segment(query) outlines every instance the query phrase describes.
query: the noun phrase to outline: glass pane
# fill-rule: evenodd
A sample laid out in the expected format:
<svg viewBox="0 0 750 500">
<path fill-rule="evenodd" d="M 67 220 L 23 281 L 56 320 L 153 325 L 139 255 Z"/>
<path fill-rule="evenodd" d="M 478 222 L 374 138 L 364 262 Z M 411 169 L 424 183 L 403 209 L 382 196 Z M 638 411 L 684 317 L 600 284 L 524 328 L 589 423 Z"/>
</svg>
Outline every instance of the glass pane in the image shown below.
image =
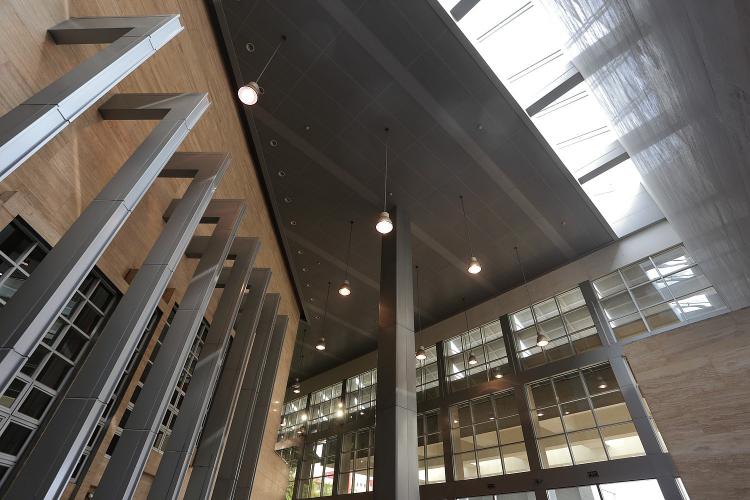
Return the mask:
<svg viewBox="0 0 750 500">
<path fill-rule="evenodd" d="M 431 458 L 426 461 L 427 483 L 434 483 L 445 482 L 445 472 L 444 461 L 442 457 L 436 458 Z"/>
<path fill-rule="evenodd" d="M 725 309 L 726 307 L 714 288 L 709 288 L 693 295 L 678 299 L 676 302 L 683 314 L 682 320 L 687 321 L 701 317 L 706 314 Z"/>
<path fill-rule="evenodd" d="M 641 309 L 643 309 L 673 299 L 663 279 L 659 279 L 652 282 L 641 285 L 635 288 L 631 291 L 637 305 Z"/>
<path fill-rule="evenodd" d="M 32 432 L 31 429 L 24 427 L 13 422 L 9 423 L 0 437 L 0 452 L 14 456 L 18 454 L 21 450 Z"/>
<path fill-rule="evenodd" d="M 631 418 L 623 397 L 620 391 L 616 391 L 592 397 L 591 399 L 597 421 L 600 426 L 627 421 L 629 421 Z"/>
<path fill-rule="evenodd" d="M 58 389 L 72 367 L 72 365 L 58 356 L 52 355 L 49 359 L 39 375 L 38 380 L 42 383 L 53 389 Z"/>
<path fill-rule="evenodd" d="M 521 442 L 524 440 L 520 420 L 520 418 L 517 414 L 516 416 L 500 419 L 497 422 L 498 431 L 501 443 L 505 444 Z"/>
<path fill-rule="evenodd" d="M 606 461 L 607 459 L 601 439 L 596 429 L 591 429 L 568 434 L 568 438 L 573 456 L 573 460 L 577 464 L 587 463 L 601 461 Z"/>
<path fill-rule="evenodd" d="M 74 324 L 85 333 L 91 335 L 94 331 L 98 323 L 102 316 L 94 307 L 89 304 L 86 304 L 76 318 Z"/>
<path fill-rule="evenodd" d="M 26 275 L 17 270 L 16 270 L 0 284 L 0 298 L 7 302 L 17 291 L 22 285 L 27 278 Z"/>
<path fill-rule="evenodd" d="M 554 384 L 558 399 L 561 403 L 581 399 L 586 397 L 586 393 L 583 386 L 582 380 L 578 372 L 574 372 L 562 376 L 554 377 Z"/>
<path fill-rule="evenodd" d="M 514 336 L 516 342 L 517 348 L 519 351 L 524 351 L 530 348 L 534 348 L 536 345 L 537 332 L 535 327 L 530 327 L 523 330 L 516 332 Z"/>
<path fill-rule="evenodd" d="M 538 437 L 550 436 L 551 435 L 563 433 L 562 422 L 557 405 L 551 407 L 543 408 L 532 411 L 531 413 L 535 431 Z"/>
<path fill-rule="evenodd" d="M 587 400 L 581 400 L 561 405 L 566 432 L 592 428 L 596 426 L 593 414 L 590 408 Z"/>
<path fill-rule="evenodd" d="M 19 412 L 35 419 L 40 419 L 49 404 L 52 400 L 52 396 L 43 392 L 36 388 L 32 388 L 23 403 L 19 408 Z"/>
<path fill-rule="evenodd" d="M 568 332 L 571 333 L 593 327 L 594 323 L 587 307 L 581 307 L 581 308 L 573 310 L 564 314 L 563 318 Z"/>
<path fill-rule="evenodd" d="M 608 319 L 613 320 L 637 313 L 637 310 L 631 298 L 629 293 L 626 291 L 602 300 L 601 303 L 603 309 Z"/>
<path fill-rule="evenodd" d="M 556 297 L 559 305 L 562 312 L 566 312 L 577 308 L 585 305 L 585 301 L 580 288 L 576 288 L 569 291 L 565 292 L 561 294 Z"/>
<path fill-rule="evenodd" d="M 488 361 L 492 361 L 503 358 L 507 356 L 505 345 L 503 338 L 492 341 L 485 345 L 486 353 L 486 357 Z"/>
<path fill-rule="evenodd" d="M 637 285 L 643 283 L 659 278 L 659 274 L 654 267 L 649 258 L 635 264 L 633 264 L 622 269 L 621 272 L 626 284 L 632 288 Z"/>
<path fill-rule="evenodd" d="M 617 271 L 593 282 L 593 287 L 599 299 L 604 298 L 625 290 L 625 286 L 619 273 Z"/>
<path fill-rule="evenodd" d="M 525 446 L 523 443 L 507 445 L 502 447 L 502 454 L 506 474 L 512 473 L 523 472 L 530 470 Z"/>
<path fill-rule="evenodd" d="M 455 472 L 456 480 L 470 479 L 478 477 L 477 467 L 474 452 L 466 453 L 455 455 Z"/>
<path fill-rule="evenodd" d="M 90 297 L 90 301 L 98 307 L 101 311 L 106 312 L 108 306 L 114 295 L 102 284 L 100 284 Z"/>
<path fill-rule="evenodd" d="M 554 298 L 552 298 L 540 303 L 533 305 L 537 323 L 545 320 L 560 315 L 556 304 Z"/>
<path fill-rule="evenodd" d="M 490 398 L 484 398 L 477 401 L 472 402 L 473 421 L 476 423 L 486 422 L 494 418 L 494 413 L 492 403 Z"/>
<path fill-rule="evenodd" d="M 495 409 L 495 414 L 497 418 L 502 418 L 517 414 L 517 409 L 514 396 L 512 392 L 508 392 L 492 396 Z"/>
<path fill-rule="evenodd" d="M 82 335 L 74 328 L 69 328 L 67 333 L 57 349 L 59 353 L 68 358 L 75 361 L 78 355 L 86 345 L 88 339 Z"/>
<path fill-rule="evenodd" d="M 659 305 L 645 309 L 642 312 L 651 331 L 666 327 L 680 322 L 680 318 L 677 313 L 678 309 L 676 305 L 672 302 Z"/>
<path fill-rule="evenodd" d="M 549 468 L 572 465 L 572 459 L 564 435 L 560 435 L 538 440 L 538 447 L 543 468 Z"/>
<path fill-rule="evenodd" d="M 643 333 L 648 330 L 639 313 L 634 313 L 636 314 L 629 315 L 614 321 L 610 321 L 610 325 L 617 338 L 621 340 L 625 338 Z"/>
<path fill-rule="evenodd" d="M 607 495 L 607 499 L 630 499 L 655 500 L 665 500 L 657 480 L 655 479 L 631 481 L 617 483 L 611 483 L 599 485 L 603 494 Z"/>
<path fill-rule="evenodd" d="M 551 384 L 549 380 L 538 382 L 531 385 L 529 391 L 529 404 L 530 408 L 535 408 L 544 407 L 556 404 L 556 398 Z"/>
<path fill-rule="evenodd" d="M 479 468 L 479 473 L 480 477 L 499 475 L 503 473 L 500 454 L 500 450 L 496 447 L 491 449 L 486 449 L 477 451 L 477 457 Z"/>
<path fill-rule="evenodd" d="M 652 257 L 652 259 L 657 269 L 662 276 L 665 276 L 679 270 L 693 265 L 694 263 L 693 259 L 688 255 L 684 247 L 680 245 L 680 246 L 671 249 Z"/>
<path fill-rule="evenodd" d="M 583 371 L 583 377 L 589 393 L 593 396 L 604 392 L 608 392 L 619 388 L 613 372 L 609 365 L 602 365 L 584 370 Z"/>
<path fill-rule="evenodd" d="M 497 448 L 499 444 L 496 429 L 496 424 L 493 422 L 488 422 L 476 425 L 474 430 L 475 434 L 476 446 L 479 449 L 492 447 Z"/>
<path fill-rule="evenodd" d="M 1 405 L 7 408 L 10 408 L 26 386 L 26 382 L 20 379 L 16 378 L 11 383 L 4 393 L 0 397 L 0 405 Z"/>
<path fill-rule="evenodd" d="M 597 486 L 593 485 L 591 486 L 586 486 L 548 490 L 548 497 L 552 500 L 601 500 Z M 640 496 L 636 498 L 641 498 Z M 627 500 L 627 498 L 622 499 Z"/>
<path fill-rule="evenodd" d="M 664 279 L 674 297 L 680 297 L 706 288 L 710 286 L 709 281 L 698 267 L 696 266 L 673 274 Z"/>
<path fill-rule="evenodd" d="M 0 233 L 0 250 L 12 260 L 17 261 L 19 257 L 29 249 L 33 243 L 24 233 L 12 225 L 7 225 Z"/>
<path fill-rule="evenodd" d="M 78 306 L 84 299 L 80 294 L 81 293 L 76 292 L 67 304 L 63 309 L 62 314 L 64 317 L 69 318 L 73 315 Z"/>
<path fill-rule="evenodd" d="M 543 322 L 538 325 L 540 333 L 546 335 L 549 339 L 553 340 L 557 338 L 565 336 L 565 331 L 563 327 L 562 319 L 559 317 L 557 317 Z"/>
<path fill-rule="evenodd" d="M 533 321 L 530 308 L 525 309 L 510 315 L 510 321 L 513 331 L 519 331 L 532 325 Z"/>
<path fill-rule="evenodd" d="M 469 451 L 474 449 L 473 432 L 473 427 L 466 427 L 464 428 L 456 429 L 452 430 L 452 435 L 451 439 L 454 453 Z"/>
<path fill-rule="evenodd" d="M 573 355 L 573 350 L 571 345 L 567 336 L 564 336 L 560 338 L 551 340 L 548 345 L 544 347 L 545 353 L 549 361 L 553 361 L 565 358 Z"/>
<path fill-rule="evenodd" d="M 625 423 L 601 428 L 601 433 L 610 459 L 624 458 L 644 455 L 645 452 L 633 423 Z"/>
</svg>

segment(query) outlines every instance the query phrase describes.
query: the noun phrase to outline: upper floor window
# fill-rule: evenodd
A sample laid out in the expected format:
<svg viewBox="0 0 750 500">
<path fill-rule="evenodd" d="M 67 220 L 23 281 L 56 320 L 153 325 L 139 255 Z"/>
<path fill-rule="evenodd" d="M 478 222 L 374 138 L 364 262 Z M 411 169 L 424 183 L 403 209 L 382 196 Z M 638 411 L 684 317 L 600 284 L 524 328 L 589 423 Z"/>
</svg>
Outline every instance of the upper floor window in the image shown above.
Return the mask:
<svg viewBox="0 0 750 500">
<path fill-rule="evenodd" d="M 449 390 L 454 391 L 464 389 L 470 386 L 486 382 L 504 374 L 508 371 L 508 358 L 503 337 L 500 321 L 494 321 L 485 325 L 463 333 L 444 342 L 446 372 L 448 380 Z"/>
<path fill-rule="evenodd" d="M 580 289 L 577 287 L 537 303 L 530 308 L 525 308 L 510 315 L 510 322 L 519 359 L 524 368 L 529 368 L 570 356 L 578 352 L 582 352 L 601 345 L 595 325 Z M 546 337 L 549 343 L 543 347 L 537 346 L 537 339 L 540 334 Z"/>
<path fill-rule="evenodd" d="M 438 368 L 436 347 L 434 345 L 424 349 L 426 358 L 422 360 L 416 359 L 416 391 L 418 400 L 421 401 L 432 399 L 439 396 Z"/>
<path fill-rule="evenodd" d="M 618 339 L 621 339 L 699 318 L 726 309 L 722 300 L 682 245 L 675 247 L 620 269 L 593 282 L 593 286 L 611 327 Z"/>
<path fill-rule="evenodd" d="M 376 399 L 377 377 L 377 370 L 374 369 L 347 379 L 346 386 L 346 408 L 349 421 L 354 420 L 372 415 L 374 417 L 374 412 Z"/>
<path fill-rule="evenodd" d="M 307 396 L 303 396 L 295 399 L 284 404 L 282 419 L 278 433 L 278 441 L 292 438 L 300 427 L 304 426 L 308 418 L 307 411 Z"/>
<path fill-rule="evenodd" d="M 308 424 L 309 432 L 313 434 L 328 429 L 333 421 L 344 416 L 344 404 L 341 398 L 342 390 L 342 385 L 340 382 L 314 392 L 310 395 L 310 404 L 308 414 Z"/>
</svg>

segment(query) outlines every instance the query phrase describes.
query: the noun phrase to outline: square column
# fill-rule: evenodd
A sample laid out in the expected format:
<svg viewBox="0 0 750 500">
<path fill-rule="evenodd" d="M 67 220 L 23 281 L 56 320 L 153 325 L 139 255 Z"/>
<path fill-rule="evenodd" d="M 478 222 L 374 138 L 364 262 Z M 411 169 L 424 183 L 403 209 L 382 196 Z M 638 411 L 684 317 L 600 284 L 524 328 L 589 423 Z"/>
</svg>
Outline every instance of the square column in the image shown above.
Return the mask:
<svg viewBox="0 0 750 500">
<path fill-rule="evenodd" d="M 395 230 L 382 237 L 379 313 L 378 352 L 378 375 L 376 415 L 377 426 L 375 436 L 375 475 L 374 496 L 375 500 L 415 500 L 419 498 L 419 485 L 417 469 L 417 417 L 413 287 L 410 222 L 407 214 L 394 209 L 390 211 Z"/>
</svg>

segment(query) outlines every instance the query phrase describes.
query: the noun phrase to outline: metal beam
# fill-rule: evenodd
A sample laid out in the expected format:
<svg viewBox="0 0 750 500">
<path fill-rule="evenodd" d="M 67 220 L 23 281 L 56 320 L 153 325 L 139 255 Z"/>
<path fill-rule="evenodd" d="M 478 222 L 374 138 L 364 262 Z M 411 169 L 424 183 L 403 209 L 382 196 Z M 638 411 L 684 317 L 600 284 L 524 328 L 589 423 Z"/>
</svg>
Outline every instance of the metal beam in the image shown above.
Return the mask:
<svg viewBox="0 0 750 500">
<path fill-rule="evenodd" d="M 102 498 L 129 499 L 133 496 L 173 390 L 192 345 L 192 341 L 202 322 L 204 313 L 213 293 L 218 276 L 245 212 L 245 203 L 237 200 L 219 200 L 208 205 L 206 213 L 219 219 L 212 235 L 212 243 L 199 262 L 153 365 L 133 411 L 123 429 L 122 435 L 97 488 L 97 495 Z"/>
<path fill-rule="evenodd" d="M 18 291 L 0 311 L 0 391 L 5 389 L 41 340 L 62 309 L 97 261 L 190 130 L 209 105 L 207 94 L 122 94 L 114 96 L 99 109 L 105 119 L 160 119 L 161 121 L 83 212 Z"/>
<path fill-rule="evenodd" d="M 235 337 L 219 379 L 213 401 L 208 413 L 193 463 L 193 468 L 185 495 L 185 499 L 208 499 L 211 495 L 224 449 L 239 397 L 254 341 L 259 320 L 271 274 L 270 269 L 255 269 L 251 274 L 248 288 L 249 292 L 245 297 L 235 329 Z"/>
<path fill-rule="evenodd" d="M 236 318 L 245 295 L 251 272 L 260 244 L 256 238 L 236 238 L 232 246 L 237 252 L 229 281 L 224 289 L 211 326 L 208 332 L 179 413 L 149 492 L 149 499 L 177 499 L 189 464 L 189 460 L 194 449 L 218 378 Z"/>
<path fill-rule="evenodd" d="M 553 103 L 577 85 L 583 82 L 584 79 L 580 72 L 569 62 L 568 67 L 564 73 L 550 84 L 545 89 L 526 109 L 527 114 L 532 117 L 539 113 L 545 108 Z"/>
<path fill-rule="evenodd" d="M 268 418 L 280 359 L 288 323 L 288 316 L 278 316 L 275 323 L 261 378 L 255 406 L 252 413 L 247 440 L 241 462 L 237 484 L 233 499 L 238 500 L 245 500 L 251 497 L 258 462 L 260 458 L 261 448 Z"/>
<path fill-rule="evenodd" d="M 56 44 L 96 44 L 109 43 L 111 44 L 0 118 L 0 182 L 65 127 L 171 39 L 183 30 L 178 14 L 140 17 L 103 17 L 71 18 L 47 30 Z"/>
<path fill-rule="evenodd" d="M 215 483 L 210 497 L 220 499 L 233 499 L 237 490 L 241 464 L 249 436 L 251 419 L 256 403 L 258 391 L 273 332 L 280 300 L 279 294 L 268 294 L 265 299 L 247 369 L 243 378 L 239 399 L 227 438 L 227 443 L 221 461 Z"/>
<path fill-rule="evenodd" d="M 607 152 L 584 167 L 584 169 L 589 172 L 578 179 L 581 185 L 591 180 L 623 162 L 629 159 L 629 155 L 624 148 L 619 142 L 615 142 L 609 147 Z"/>
<path fill-rule="evenodd" d="M 36 445 L 25 460 L 16 467 L 14 479 L 6 493 L 13 498 L 61 497 L 76 464 L 114 391 L 120 377 L 137 346 L 138 341 L 170 280 L 197 225 L 229 163 L 227 154 L 176 153 L 165 168 L 166 176 L 174 176 L 175 171 L 182 171 L 185 176 L 195 176 L 177 207 L 175 215 L 166 226 L 134 278 L 127 292 L 117 306 L 60 403 L 57 409 L 44 427 Z"/>
</svg>

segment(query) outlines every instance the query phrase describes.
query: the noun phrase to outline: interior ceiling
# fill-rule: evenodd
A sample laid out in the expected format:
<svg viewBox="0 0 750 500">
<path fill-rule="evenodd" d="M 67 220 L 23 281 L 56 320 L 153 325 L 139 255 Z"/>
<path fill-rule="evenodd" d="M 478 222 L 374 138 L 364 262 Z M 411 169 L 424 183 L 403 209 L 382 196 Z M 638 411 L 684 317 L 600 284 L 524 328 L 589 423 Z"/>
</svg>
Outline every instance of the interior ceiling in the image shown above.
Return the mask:
<svg viewBox="0 0 750 500">
<path fill-rule="evenodd" d="M 613 240 L 610 229 L 490 70 L 470 52 L 469 43 L 450 32 L 441 8 L 430 0 L 376 1 L 225 0 L 218 5 L 219 22 L 236 78 L 245 82 L 255 80 L 283 33 L 289 37 L 259 82 L 264 90 L 259 103 L 245 110 L 308 326 L 298 339 L 305 361 L 298 352 L 291 373 L 303 379 L 376 349 L 380 238 L 373 225 L 382 206 L 386 127 L 390 128 L 388 203 L 408 211 L 412 219 L 413 262 L 420 267 L 417 328 L 427 326 L 463 310 L 463 299 L 469 307 L 520 284 L 521 279 L 512 248 L 518 244 L 529 277 L 543 274 Z M 481 274 L 473 276 L 466 272 L 468 250 L 458 195 L 464 195 L 473 250 L 484 266 Z M 345 275 L 349 220 L 354 220 L 350 267 L 353 295 L 343 298 L 336 292 Z M 325 332 L 323 322 L 328 280 L 332 282 Z M 321 353 L 312 348 L 320 336 L 327 338 L 327 349 Z"/>
</svg>

